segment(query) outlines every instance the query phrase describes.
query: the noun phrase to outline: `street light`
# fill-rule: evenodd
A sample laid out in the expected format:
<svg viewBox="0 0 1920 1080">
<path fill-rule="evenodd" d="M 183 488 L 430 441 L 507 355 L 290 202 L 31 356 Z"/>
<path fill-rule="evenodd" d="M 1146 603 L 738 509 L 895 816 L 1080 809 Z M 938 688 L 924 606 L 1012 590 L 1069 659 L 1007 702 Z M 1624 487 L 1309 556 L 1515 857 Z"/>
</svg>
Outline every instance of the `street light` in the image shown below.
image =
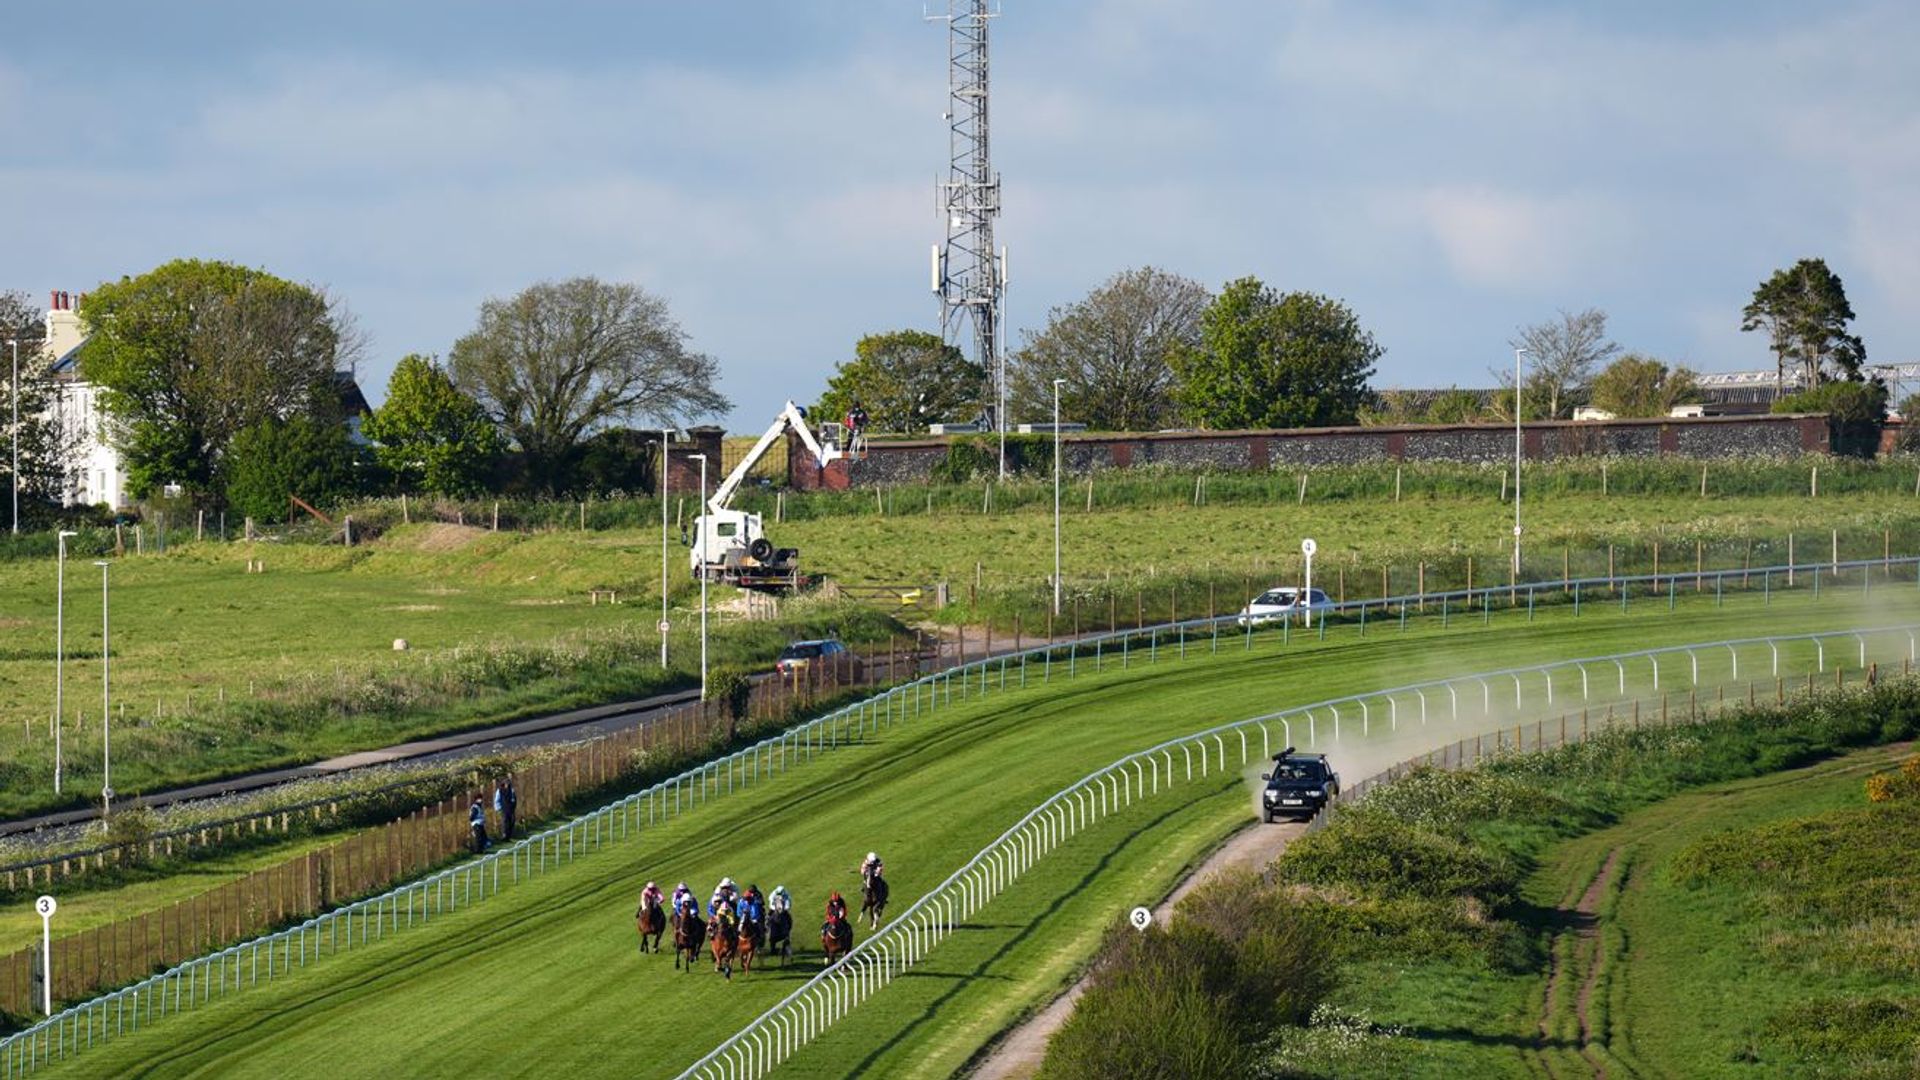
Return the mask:
<svg viewBox="0 0 1920 1080">
<path fill-rule="evenodd" d="M 108 571 L 110 563 L 103 559 L 94 563 L 102 569 L 102 625 L 103 629 L 102 646 L 102 681 L 103 783 L 102 791 L 103 807 L 103 827 L 111 809 L 111 800 L 114 794 L 110 783 L 110 625 L 108 598 Z"/>
<path fill-rule="evenodd" d="M 662 586 L 660 630 L 660 661 L 664 670 L 668 663 L 668 639 L 669 623 L 668 619 L 669 559 L 667 506 L 668 494 L 668 464 L 669 444 L 672 433 L 671 429 L 662 429 L 662 451 L 660 461 L 661 538 L 661 574 Z"/>
<path fill-rule="evenodd" d="M 18 440 L 19 426 L 18 403 L 19 390 L 18 341 L 10 338 L 8 342 L 12 353 L 12 380 L 9 385 L 9 396 L 11 404 L 11 431 L 12 453 L 11 481 L 12 497 L 12 533 L 17 535 L 19 531 L 18 498 L 19 450 Z"/>
<path fill-rule="evenodd" d="M 699 521 L 698 561 L 701 587 L 700 634 L 700 676 L 701 698 L 705 699 L 708 687 L 708 574 L 706 545 L 707 535 L 713 524 L 703 514 Z M 706 489 L 707 475 L 707 455 L 697 453 L 688 456 L 700 463 L 700 498 L 703 506 L 707 497 Z"/>
<path fill-rule="evenodd" d="M 1512 565 L 1513 579 L 1517 584 L 1521 571 L 1521 486 L 1522 439 L 1521 412 L 1522 393 L 1521 372 L 1522 356 L 1529 354 L 1526 348 L 1516 347 L 1514 351 L 1515 359 L 1514 404 L 1515 441 L 1514 448 L 1514 499 L 1513 556 Z"/>
<path fill-rule="evenodd" d="M 1053 615 L 1057 619 L 1061 612 L 1062 585 L 1061 580 L 1061 441 L 1059 395 L 1064 379 L 1053 379 L 1054 484 L 1054 563 L 1053 586 Z"/>
<path fill-rule="evenodd" d="M 56 795 L 60 794 L 62 783 L 61 729 L 64 712 L 63 698 L 64 636 L 64 565 L 66 558 L 66 540 L 78 534 L 73 531 L 61 530 L 57 537 L 56 671 L 56 690 L 53 728 L 54 738 L 54 765 L 53 790 Z"/>
</svg>

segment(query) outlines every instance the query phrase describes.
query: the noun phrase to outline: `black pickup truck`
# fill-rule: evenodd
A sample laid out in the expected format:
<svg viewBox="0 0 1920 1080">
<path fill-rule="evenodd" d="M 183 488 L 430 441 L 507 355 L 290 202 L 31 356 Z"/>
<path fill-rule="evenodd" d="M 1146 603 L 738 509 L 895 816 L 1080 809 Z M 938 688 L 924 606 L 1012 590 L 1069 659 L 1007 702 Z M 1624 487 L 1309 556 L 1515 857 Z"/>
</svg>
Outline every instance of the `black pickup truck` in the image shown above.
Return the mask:
<svg viewBox="0 0 1920 1080">
<path fill-rule="evenodd" d="M 1312 819 L 1339 791 L 1340 778 L 1331 768 L 1323 753 L 1298 753 L 1290 747 L 1274 757 L 1273 771 L 1261 775 L 1266 784 L 1262 797 L 1262 809 L 1265 821 L 1271 823 L 1281 817 Z"/>
</svg>

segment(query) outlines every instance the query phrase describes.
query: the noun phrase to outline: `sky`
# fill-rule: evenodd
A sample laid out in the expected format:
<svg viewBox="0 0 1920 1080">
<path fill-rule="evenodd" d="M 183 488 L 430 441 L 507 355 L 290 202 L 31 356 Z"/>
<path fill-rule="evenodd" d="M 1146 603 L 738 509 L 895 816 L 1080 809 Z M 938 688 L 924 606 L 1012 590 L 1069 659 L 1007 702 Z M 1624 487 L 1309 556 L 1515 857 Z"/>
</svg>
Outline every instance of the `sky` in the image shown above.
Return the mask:
<svg viewBox="0 0 1920 1080">
<path fill-rule="evenodd" d="M 1802 257 L 1822 256 L 1845 281 L 1872 362 L 1920 362 L 1920 4 L 1893 2 L 1471 0 L 1424 4 L 1347 0 L 1005 0 L 991 29 L 993 159 L 1002 176 L 1011 342 L 1118 271 L 1150 264 L 1216 287 L 1239 276 L 1343 299 L 1385 348 L 1376 386 L 1490 385 L 1517 328 L 1567 310 L 1601 307 L 1622 346 L 1708 371 L 1771 366 L 1761 335 L 1739 332 L 1740 311 L 1761 279 Z M 761 430 L 787 397 L 808 404 L 863 333 L 940 326 L 927 278 L 928 249 L 943 234 L 933 187 L 945 164 L 946 29 L 919 0 L 697 3 L 332 0 L 327 4 L 65 0 L 15 12 L 0 66 L 0 289 L 81 291 L 181 256 L 226 259 L 327 288 L 352 312 L 368 338 L 360 380 L 377 403 L 395 362 L 410 352 L 444 355 L 489 299 L 578 274 L 637 283 L 665 298 L 696 349 L 718 357 L 733 431 Z"/>
</svg>

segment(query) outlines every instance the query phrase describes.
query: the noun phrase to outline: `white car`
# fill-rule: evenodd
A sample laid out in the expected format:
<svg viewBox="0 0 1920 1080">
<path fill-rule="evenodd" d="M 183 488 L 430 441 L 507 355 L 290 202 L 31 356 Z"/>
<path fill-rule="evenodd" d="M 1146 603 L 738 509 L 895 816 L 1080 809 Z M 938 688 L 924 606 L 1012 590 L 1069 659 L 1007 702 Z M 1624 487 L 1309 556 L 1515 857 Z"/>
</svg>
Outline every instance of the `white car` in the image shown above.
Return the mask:
<svg viewBox="0 0 1920 1080">
<path fill-rule="evenodd" d="M 1251 600 L 1238 615 L 1237 624 L 1243 627 L 1255 626 L 1276 622 L 1284 622 L 1309 610 L 1319 612 L 1332 609 L 1333 603 L 1321 589 L 1303 590 L 1297 587 L 1281 586 L 1272 588 Z"/>
</svg>

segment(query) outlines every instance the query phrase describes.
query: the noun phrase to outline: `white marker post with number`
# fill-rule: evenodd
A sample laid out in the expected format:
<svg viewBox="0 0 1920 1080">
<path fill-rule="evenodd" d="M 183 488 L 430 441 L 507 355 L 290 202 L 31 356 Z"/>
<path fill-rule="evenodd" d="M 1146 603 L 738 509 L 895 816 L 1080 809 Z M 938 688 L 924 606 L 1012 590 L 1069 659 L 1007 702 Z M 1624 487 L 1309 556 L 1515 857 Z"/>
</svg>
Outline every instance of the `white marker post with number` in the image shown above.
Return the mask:
<svg viewBox="0 0 1920 1080">
<path fill-rule="evenodd" d="M 1317 542 L 1312 538 L 1307 538 L 1302 541 L 1301 548 L 1304 557 L 1305 577 L 1302 600 L 1304 606 L 1303 627 L 1312 628 L 1312 573 L 1313 559 L 1317 551 Z"/>
<path fill-rule="evenodd" d="M 51 1016 L 51 972 L 50 921 L 57 909 L 57 902 L 52 895 L 42 895 L 35 901 L 35 909 L 43 921 L 43 947 L 42 951 L 43 983 L 43 1007 L 46 1015 Z"/>
</svg>

